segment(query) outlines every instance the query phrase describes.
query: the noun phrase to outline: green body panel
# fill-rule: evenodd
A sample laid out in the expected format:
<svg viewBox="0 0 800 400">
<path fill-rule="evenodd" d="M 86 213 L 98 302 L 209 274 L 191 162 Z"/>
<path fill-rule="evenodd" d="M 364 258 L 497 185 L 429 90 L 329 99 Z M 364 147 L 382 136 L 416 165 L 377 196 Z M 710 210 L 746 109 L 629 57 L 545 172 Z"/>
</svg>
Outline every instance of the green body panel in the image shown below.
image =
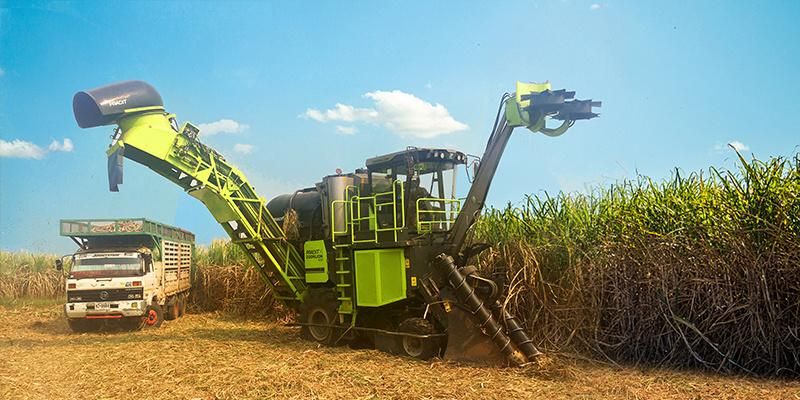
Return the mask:
<svg viewBox="0 0 800 400">
<path fill-rule="evenodd" d="M 328 271 L 327 249 L 324 240 L 315 240 L 313 241 L 305 241 L 304 246 L 305 274 L 306 283 L 324 283 L 329 280 Z"/>
<path fill-rule="evenodd" d="M 354 252 L 357 301 L 357 306 L 377 307 L 392 303 L 406 298 L 406 279 L 404 249 L 399 247 L 394 249 L 359 250 Z"/>
</svg>

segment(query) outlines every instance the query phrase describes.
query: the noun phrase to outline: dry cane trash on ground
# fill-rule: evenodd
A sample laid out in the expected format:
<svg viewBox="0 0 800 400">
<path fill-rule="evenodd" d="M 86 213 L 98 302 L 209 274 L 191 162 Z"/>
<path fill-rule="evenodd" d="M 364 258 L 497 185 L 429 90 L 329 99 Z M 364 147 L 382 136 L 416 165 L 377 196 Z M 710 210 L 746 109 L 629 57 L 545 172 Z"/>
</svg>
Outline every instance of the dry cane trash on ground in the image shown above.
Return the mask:
<svg viewBox="0 0 800 400">
<path fill-rule="evenodd" d="M 189 314 L 175 321 L 167 321 L 159 330 L 77 334 L 69 332 L 58 304 L 0 306 L 0 399 L 96 398 L 181 399 L 275 398 L 302 399 L 516 399 L 536 398 L 559 399 L 694 399 L 698 398 L 765 399 L 800 399 L 800 383 L 657 369 L 620 368 L 550 355 L 539 364 L 521 368 L 487 368 L 463 365 L 437 360 L 425 362 L 394 356 L 373 350 L 358 350 L 345 347 L 320 347 L 316 343 L 300 340 L 296 331 L 274 320 L 243 319 L 220 313 Z"/>
</svg>

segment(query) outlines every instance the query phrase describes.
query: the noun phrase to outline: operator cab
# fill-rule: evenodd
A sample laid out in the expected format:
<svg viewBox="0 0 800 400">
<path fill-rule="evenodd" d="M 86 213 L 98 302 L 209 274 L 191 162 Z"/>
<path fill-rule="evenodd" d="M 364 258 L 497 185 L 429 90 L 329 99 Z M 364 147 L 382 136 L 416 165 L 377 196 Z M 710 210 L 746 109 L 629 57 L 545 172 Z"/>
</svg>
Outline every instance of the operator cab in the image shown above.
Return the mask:
<svg viewBox="0 0 800 400">
<path fill-rule="evenodd" d="M 457 165 L 467 164 L 467 155 L 461 152 L 448 149 L 424 148 L 409 147 L 405 150 L 371 158 L 366 161 L 368 176 L 368 186 L 372 196 L 376 196 L 377 229 L 386 231 L 410 229 L 420 234 L 449 230 L 460 209 L 460 201 L 456 197 L 456 177 Z"/>
</svg>

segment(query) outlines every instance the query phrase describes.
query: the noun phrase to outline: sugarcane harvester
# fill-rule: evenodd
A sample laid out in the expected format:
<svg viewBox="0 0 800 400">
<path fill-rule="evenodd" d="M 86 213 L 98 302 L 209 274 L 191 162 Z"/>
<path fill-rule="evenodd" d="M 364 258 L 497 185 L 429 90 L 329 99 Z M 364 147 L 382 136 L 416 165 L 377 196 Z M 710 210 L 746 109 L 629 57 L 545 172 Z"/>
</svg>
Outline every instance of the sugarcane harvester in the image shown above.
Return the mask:
<svg viewBox="0 0 800 400">
<path fill-rule="evenodd" d="M 200 129 L 188 122 L 179 126 L 176 116 L 165 111 L 160 93 L 143 81 L 127 81 L 76 93 L 73 100 L 74 117 L 81 128 L 116 125 L 108 151 L 109 187 L 114 192 L 122 182 L 123 157 L 147 166 L 202 202 L 235 243 L 242 247 L 278 299 L 297 312 L 302 336 L 328 345 L 365 340 L 381 350 L 423 359 L 443 354 L 448 359 L 471 361 L 489 360 L 521 366 L 540 354 L 520 323 L 501 306 L 502 284 L 481 275 L 468 262 L 489 246 L 478 242 L 467 245 L 470 229 L 478 218 L 500 160 L 514 128 L 521 127 L 550 136 L 560 136 L 578 120 L 595 118 L 600 102 L 573 100 L 575 92 L 551 89 L 550 84 L 517 83 L 516 93 L 503 95 L 493 129 L 465 200 L 456 199 L 456 170 L 469 164 L 467 154 L 447 149 L 410 147 L 405 150 L 368 159 L 363 169 L 326 176 L 316 185 L 267 200 L 258 195 L 243 173 L 212 148 L 200 142 Z M 562 121 L 556 129 L 545 126 L 548 119 Z"/>
</svg>

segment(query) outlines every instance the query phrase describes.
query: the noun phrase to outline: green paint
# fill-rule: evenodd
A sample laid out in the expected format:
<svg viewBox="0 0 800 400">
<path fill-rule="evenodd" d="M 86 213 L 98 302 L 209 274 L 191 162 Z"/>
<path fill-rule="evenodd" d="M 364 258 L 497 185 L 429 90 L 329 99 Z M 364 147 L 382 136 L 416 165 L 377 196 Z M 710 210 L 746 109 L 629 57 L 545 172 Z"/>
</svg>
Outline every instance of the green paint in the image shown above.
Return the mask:
<svg viewBox="0 0 800 400">
<path fill-rule="evenodd" d="M 316 240 L 314 241 L 308 241 L 304 243 L 305 276 L 306 282 L 311 283 L 326 283 L 329 279 L 328 270 L 327 251 L 324 240 Z"/>
<path fill-rule="evenodd" d="M 273 289 L 278 299 L 301 303 L 305 284 L 304 259 L 286 239 L 282 230 L 265 207 L 265 199 L 258 196 L 242 172 L 230 164 L 215 151 L 194 138 L 197 129 L 186 122 L 178 133 L 171 127 L 170 119 L 175 116 L 157 108 L 126 114 L 116 122 L 123 132 L 114 145 L 125 148 L 124 156 L 146 166 L 182 187 L 187 193 L 201 201 L 231 237 L 232 241 L 241 245 L 249 258 L 257 267 L 262 277 Z"/>
<path fill-rule="evenodd" d="M 361 306 L 376 307 L 402 300 L 406 298 L 406 282 L 404 248 L 390 249 L 362 250 L 354 252 L 355 262 L 357 305 Z"/>
</svg>

